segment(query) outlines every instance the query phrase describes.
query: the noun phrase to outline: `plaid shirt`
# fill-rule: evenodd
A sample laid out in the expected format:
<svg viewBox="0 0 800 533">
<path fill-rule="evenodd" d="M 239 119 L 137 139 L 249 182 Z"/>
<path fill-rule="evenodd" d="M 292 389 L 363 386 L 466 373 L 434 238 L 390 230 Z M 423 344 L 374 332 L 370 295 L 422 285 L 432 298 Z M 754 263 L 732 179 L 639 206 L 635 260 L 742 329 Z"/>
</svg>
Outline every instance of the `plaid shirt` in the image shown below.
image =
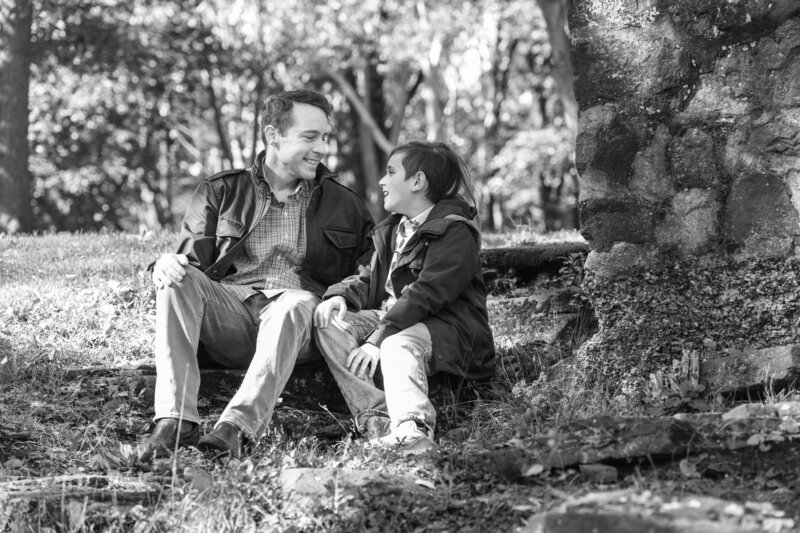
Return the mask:
<svg viewBox="0 0 800 533">
<path fill-rule="evenodd" d="M 246 241 L 242 250 L 233 262 L 236 272 L 219 280 L 242 301 L 259 291 L 272 298 L 288 289 L 303 289 L 299 271 L 306 252 L 306 214 L 313 187 L 313 182 L 302 179 L 296 191 L 289 195 L 283 204 L 277 201 L 266 180 L 260 175 L 261 198 L 268 203 L 266 212 Z M 265 166 L 267 173 L 272 171 Z"/>
<path fill-rule="evenodd" d="M 398 224 L 396 231 L 395 246 L 390 264 L 389 273 L 387 277 L 385 287 L 388 297 L 383 303 L 382 310 L 387 311 L 395 304 L 397 300 L 391 280 L 391 274 L 394 269 L 398 259 L 406 244 L 417 231 L 422 224 L 426 221 L 433 207 L 432 206 L 412 219 L 403 216 Z"/>
</svg>

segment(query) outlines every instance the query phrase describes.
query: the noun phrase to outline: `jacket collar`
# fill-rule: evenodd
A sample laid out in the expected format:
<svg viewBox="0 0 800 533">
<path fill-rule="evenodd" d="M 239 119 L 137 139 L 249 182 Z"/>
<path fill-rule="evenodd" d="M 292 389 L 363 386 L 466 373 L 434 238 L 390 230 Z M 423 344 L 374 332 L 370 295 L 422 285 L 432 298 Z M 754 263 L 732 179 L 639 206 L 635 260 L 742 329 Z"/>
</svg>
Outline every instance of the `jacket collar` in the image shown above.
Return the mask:
<svg viewBox="0 0 800 533">
<path fill-rule="evenodd" d="M 480 240 L 480 231 L 477 221 L 477 210 L 459 198 L 439 201 L 431 211 L 426 220 L 408 242 L 413 242 L 424 236 L 437 237 L 444 233 L 452 222 L 460 221 L 467 224 L 473 232 Z M 373 234 L 388 242 L 391 241 L 390 230 L 400 222 L 402 215 L 392 214 L 374 226 Z"/>
</svg>

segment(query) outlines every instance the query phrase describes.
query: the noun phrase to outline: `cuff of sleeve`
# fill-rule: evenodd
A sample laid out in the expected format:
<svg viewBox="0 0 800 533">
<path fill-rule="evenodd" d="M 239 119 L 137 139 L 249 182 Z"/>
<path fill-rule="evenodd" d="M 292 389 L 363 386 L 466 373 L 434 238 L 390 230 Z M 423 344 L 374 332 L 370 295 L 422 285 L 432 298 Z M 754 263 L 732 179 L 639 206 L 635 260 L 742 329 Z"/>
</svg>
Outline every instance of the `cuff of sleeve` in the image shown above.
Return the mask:
<svg viewBox="0 0 800 533">
<path fill-rule="evenodd" d="M 390 326 L 386 325 L 379 325 L 373 332 L 365 341 L 366 342 L 374 345 L 380 347 L 383 341 L 390 336 L 400 331 Z"/>
</svg>

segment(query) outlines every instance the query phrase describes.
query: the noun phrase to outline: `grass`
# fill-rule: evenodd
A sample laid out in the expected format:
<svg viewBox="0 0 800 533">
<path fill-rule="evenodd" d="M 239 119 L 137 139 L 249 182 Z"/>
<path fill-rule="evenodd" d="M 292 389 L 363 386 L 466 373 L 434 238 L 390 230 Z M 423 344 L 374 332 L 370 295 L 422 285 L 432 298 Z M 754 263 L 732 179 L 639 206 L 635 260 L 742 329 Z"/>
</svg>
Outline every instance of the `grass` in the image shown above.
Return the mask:
<svg viewBox="0 0 800 533">
<path fill-rule="evenodd" d="M 593 414 L 631 414 L 636 410 L 615 400 L 606 387 L 586 385 L 586 379 L 571 362 L 573 345 L 541 340 L 551 318 L 535 316 L 530 302 L 508 305 L 498 302 L 489 310 L 500 356 L 497 379 L 460 397 L 446 390 L 438 397 L 440 454 L 413 459 L 371 450 L 350 437 L 348 416 L 325 409 L 298 409 L 288 404 L 278 408 L 269 431 L 249 458 L 215 463 L 191 448 L 145 466 L 135 464 L 136 447 L 152 414 L 152 404 L 138 385 L 103 377 L 67 377 L 66 368 L 151 363 L 155 295 L 146 270 L 148 264 L 177 241 L 175 234 L 106 234 L 90 235 L 51 234 L 39 236 L 0 237 L 0 433 L 0 484 L 25 479 L 94 476 L 102 483 L 139 483 L 149 487 L 147 494 L 126 501 L 122 489 L 108 502 L 96 496 L 78 500 L 35 498 L 4 507 L 0 500 L 0 529 L 39 531 L 504 531 L 522 525 L 531 514 L 554 508 L 567 497 L 596 489 L 576 468 L 536 477 L 524 477 L 518 455 L 492 452 L 511 442 Z M 377 472 L 411 483 L 402 490 L 371 485 L 355 493 L 333 479 L 310 508 L 285 494 L 281 474 L 298 467 L 327 469 L 340 476 L 362 471 Z M 201 409 L 203 430 L 209 430 L 228 398 L 208 398 Z M 618 486 L 648 486 L 658 474 L 635 474 Z M 657 483 L 674 483 L 676 492 L 688 490 L 673 473 Z M 528 237 L 506 242 L 531 242 Z"/>
<path fill-rule="evenodd" d="M 67 379 L 66 368 L 133 365 L 151 361 L 155 295 L 145 268 L 161 253 L 174 247 L 175 234 L 57 234 L 0 238 L 0 313 L 5 319 L 0 329 L 1 431 L 14 434 L 18 440 L 0 459 L 0 481 L 42 476 L 119 474 L 151 483 L 159 489 L 149 505 L 109 506 L 98 505 L 79 511 L 44 505 L 24 516 L 65 531 L 79 523 L 85 529 L 154 531 L 177 530 L 241 531 L 267 528 L 283 530 L 348 530 L 353 524 L 352 509 L 360 510 L 363 529 L 413 530 L 451 506 L 461 509 L 437 527 L 442 530 L 473 523 L 476 531 L 520 524 L 526 513 L 511 511 L 516 497 L 526 502 L 525 490 L 515 497 L 516 488 L 495 496 L 496 487 L 507 483 L 505 467 L 471 468 L 474 454 L 503 439 L 535 429 L 521 426 L 540 423 L 544 414 L 539 403 L 536 412 L 518 412 L 517 404 L 528 399 L 507 381 L 513 377 L 505 374 L 477 401 L 460 402 L 453 396 L 440 401 L 440 428 L 450 433 L 441 437 L 443 455 L 436 459 L 410 460 L 368 450 L 348 437 L 349 420 L 339 413 L 306 413 L 286 407 L 277 410 L 273 426 L 252 457 L 222 465 L 208 461 L 197 452 L 181 450 L 175 461 L 158 460 L 150 471 L 138 470 L 133 459 L 152 406 L 116 381 L 98 379 Z M 331 499 L 319 513 L 298 516 L 292 506 L 283 506 L 278 475 L 292 466 L 381 471 L 427 481 L 441 488 L 423 498 L 428 507 L 410 516 L 399 505 L 420 505 L 419 496 L 407 495 L 408 501 L 382 497 L 370 502 L 369 511 L 349 500 L 344 503 Z M 308 427 L 341 427 L 336 439 L 321 439 L 309 434 Z M 207 407 L 206 430 L 212 425 L 223 404 L 211 401 Z M 506 511 L 502 518 L 488 518 L 498 505 Z M 533 386 L 548 387 L 540 381 Z"/>
</svg>

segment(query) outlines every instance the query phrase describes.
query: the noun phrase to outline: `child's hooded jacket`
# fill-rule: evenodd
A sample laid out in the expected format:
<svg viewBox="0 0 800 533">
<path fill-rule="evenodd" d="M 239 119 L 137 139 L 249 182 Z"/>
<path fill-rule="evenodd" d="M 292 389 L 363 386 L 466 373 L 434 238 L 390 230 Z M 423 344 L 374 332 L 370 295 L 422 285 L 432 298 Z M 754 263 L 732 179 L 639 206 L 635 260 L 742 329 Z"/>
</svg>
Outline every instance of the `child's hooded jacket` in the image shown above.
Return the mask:
<svg viewBox="0 0 800 533">
<path fill-rule="evenodd" d="M 486 293 L 479 254 L 480 246 L 480 232 L 473 220 L 477 211 L 460 198 L 441 200 L 432 209 L 427 219 L 406 244 L 391 275 L 391 282 L 398 300 L 365 341 L 378 346 L 388 337 L 422 321 L 429 330 L 433 344 L 433 359 L 431 363 L 433 372 L 442 371 L 471 378 L 485 378 L 494 374 L 494 346 L 486 309 Z M 376 226 L 372 233 L 375 251 L 368 267 L 360 267 L 358 273 L 328 288 L 323 299 L 339 295 L 355 310 L 380 309 L 383 301 L 388 297 L 385 286 L 395 243 L 396 227 L 402 216 L 391 215 Z"/>
</svg>

